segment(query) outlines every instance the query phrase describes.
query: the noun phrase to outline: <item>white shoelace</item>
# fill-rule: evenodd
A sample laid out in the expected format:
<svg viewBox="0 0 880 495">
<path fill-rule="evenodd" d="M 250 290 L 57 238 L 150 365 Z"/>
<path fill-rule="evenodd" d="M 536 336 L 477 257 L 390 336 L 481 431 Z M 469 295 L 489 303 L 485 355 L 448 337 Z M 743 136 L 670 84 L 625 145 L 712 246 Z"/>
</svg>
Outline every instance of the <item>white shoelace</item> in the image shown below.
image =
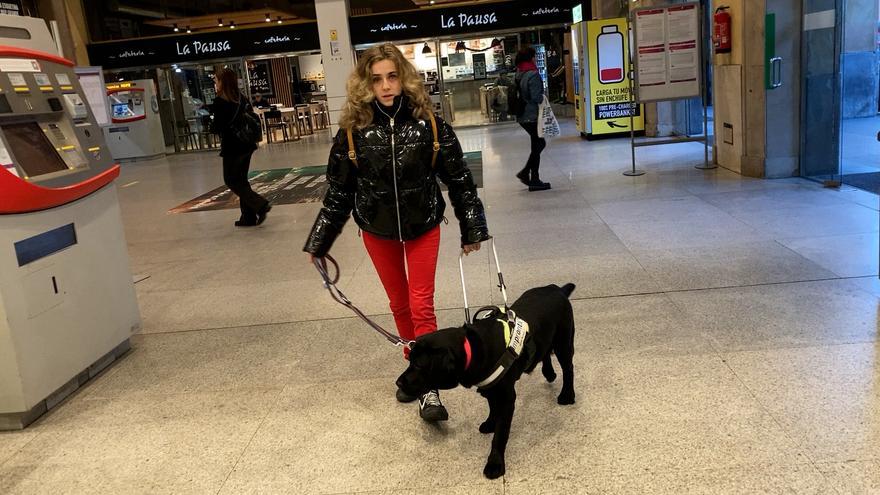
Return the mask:
<svg viewBox="0 0 880 495">
<path fill-rule="evenodd" d="M 432 390 L 427 393 L 420 398 L 421 407 L 423 408 L 428 405 L 433 406 L 442 406 L 439 396 L 438 392 Z"/>
</svg>

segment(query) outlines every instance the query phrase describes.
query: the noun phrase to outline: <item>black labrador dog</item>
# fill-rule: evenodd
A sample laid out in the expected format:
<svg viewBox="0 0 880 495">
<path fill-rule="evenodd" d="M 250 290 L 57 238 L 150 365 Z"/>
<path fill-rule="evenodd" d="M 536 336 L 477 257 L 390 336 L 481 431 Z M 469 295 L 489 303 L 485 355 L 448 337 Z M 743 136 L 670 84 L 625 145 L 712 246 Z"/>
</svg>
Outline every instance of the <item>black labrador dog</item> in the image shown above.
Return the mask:
<svg viewBox="0 0 880 495">
<path fill-rule="evenodd" d="M 466 387 L 478 386 L 478 390 L 489 402 L 489 416 L 479 427 L 480 433 L 494 433 L 491 449 L 483 474 L 492 480 L 505 474 L 505 451 L 508 440 L 516 399 L 515 384 L 523 372 L 529 373 L 542 361 L 542 375 L 551 383 L 557 378 L 551 361 L 551 353 L 555 354 L 562 370 L 562 388 L 556 402 L 561 405 L 573 404 L 575 400 L 573 381 L 574 325 L 573 309 L 568 298 L 576 286 L 569 283 L 562 287 L 553 285 L 527 290 L 511 307 L 516 316 L 528 323 L 529 330 L 520 354 L 507 367 L 503 375 L 487 387 L 486 382 L 497 370 L 501 356 L 508 351 L 503 321 L 507 317 L 501 312 L 501 320 L 493 318 L 479 319 L 462 327 L 443 329 L 420 337 L 416 340 L 409 356 L 409 366 L 397 380 L 397 386 L 408 395 L 419 396 L 433 389 L 452 389 L 460 384 Z"/>
</svg>

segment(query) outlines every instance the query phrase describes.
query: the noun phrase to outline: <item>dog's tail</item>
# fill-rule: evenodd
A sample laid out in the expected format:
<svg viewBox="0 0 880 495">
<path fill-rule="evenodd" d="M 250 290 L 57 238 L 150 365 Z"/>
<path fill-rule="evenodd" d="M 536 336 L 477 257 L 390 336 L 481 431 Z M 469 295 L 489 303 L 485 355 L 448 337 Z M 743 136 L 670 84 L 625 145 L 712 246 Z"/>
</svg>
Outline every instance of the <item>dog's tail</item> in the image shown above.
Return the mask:
<svg viewBox="0 0 880 495">
<path fill-rule="evenodd" d="M 561 287 L 562 292 L 564 293 L 566 297 L 570 297 L 570 296 L 576 288 L 575 284 L 571 283 L 568 283 Z"/>
</svg>

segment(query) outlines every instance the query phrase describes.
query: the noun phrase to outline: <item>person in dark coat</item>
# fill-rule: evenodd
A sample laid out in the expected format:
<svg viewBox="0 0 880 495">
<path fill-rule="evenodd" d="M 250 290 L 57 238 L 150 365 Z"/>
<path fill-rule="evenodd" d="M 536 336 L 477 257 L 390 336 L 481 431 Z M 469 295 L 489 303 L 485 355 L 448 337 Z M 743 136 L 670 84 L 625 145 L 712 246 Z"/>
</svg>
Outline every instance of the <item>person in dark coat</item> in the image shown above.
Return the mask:
<svg viewBox="0 0 880 495">
<path fill-rule="evenodd" d="M 263 224 L 271 207 L 269 201 L 254 191 L 248 180 L 248 173 L 253 152 L 257 149 L 257 145 L 243 142 L 237 138 L 231 130 L 238 122 L 237 118 L 240 113 L 253 111 L 251 107 L 238 89 L 237 82 L 238 78 L 235 72 L 224 68 L 215 74 L 215 89 L 217 95 L 211 106 L 211 112 L 213 116 L 213 131 L 221 136 L 221 151 L 220 155 L 223 159 L 223 170 L 224 182 L 229 189 L 239 197 L 241 213 L 240 219 L 233 224 L 238 227 L 248 227 Z"/>
<path fill-rule="evenodd" d="M 400 338 L 410 340 L 437 330 L 434 302 L 435 279 L 440 237 L 440 224 L 444 221 L 445 204 L 437 178 L 447 186 L 459 228 L 462 251 L 466 254 L 478 250 L 482 242 L 489 239 L 484 209 L 458 140 L 450 125 L 433 115 L 432 103 L 416 70 L 393 45 L 385 44 L 368 49 L 362 55 L 348 82 L 348 94 L 330 154 L 327 171 L 329 189 L 303 249 L 312 259 L 325 256 L 351 215 L 363 233 L 363 241 L 387 294 Z M 419 397 L 409 396 L 398 388 L 396 396 L 401 403 L 419 400 L 419 415 L 426 421 L 446 420 L 449 416 L 435 389 Z M 437 147 L 431 121 L 433 116 L 437 126 Z M 348 129 L 352 131 L 353 147 L 348 144 Z M 404 348 L 404 358 L 408 357 L 409 348 Z"/>
<path fill-rule="evenodd" d="M 531 47 L 526 47 L 519 50 L 515 60 L 517 71 L 515 78 L 516 83 L 519 87 L 521 99 L 524 103 L 524 112 L 516 118 L 518 122 L 528 134 L 530 138 L 530 154 L 525 167 L 515 175 L 520 181 L 527 185 L 530 191 L 537 191 L 546 190 L 551 188 L 549 183 L 541 181 L 539 176 L 540 154 L 546 146 L 546 139 L 538 136 L 539 114 L 539 109 L 544 97 L 544 85 L 535 62 L 536 51 Z"/>
</svg>

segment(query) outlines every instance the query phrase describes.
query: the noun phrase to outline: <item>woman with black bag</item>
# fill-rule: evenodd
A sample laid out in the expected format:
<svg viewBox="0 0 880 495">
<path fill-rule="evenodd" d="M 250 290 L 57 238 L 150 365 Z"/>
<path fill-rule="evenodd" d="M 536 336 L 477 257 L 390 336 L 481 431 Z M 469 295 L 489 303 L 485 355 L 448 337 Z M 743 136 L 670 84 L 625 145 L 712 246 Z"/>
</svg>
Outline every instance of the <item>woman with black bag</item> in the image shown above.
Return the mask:
<svg viewBox="0 0 880 495">
<path fill-rule="evenodd" d="M 257 148 L 257 144 L 249 139 L 243 139 L 241 129 L 245 124 L 245 114 L 253 111 L 250 104 L 243 98 L 237 84 L 238 77 L 234 71 L 224 68 L 215 74 L 215 88 L 217 96 L 212 103 L 213 125 L 213 132 L 219 134 L 221 139 L 221 151 L 220 155 L 223 159 L 223 170 L 224 182 L 229 189 L 240 198 L 241 218 L 233 224 L 238 227 L 248 227 L 263 224 L 271 207 L 270 202 L 254 191 L 248 181 L 248 173 L 252 154 Z"/>
</svg>

